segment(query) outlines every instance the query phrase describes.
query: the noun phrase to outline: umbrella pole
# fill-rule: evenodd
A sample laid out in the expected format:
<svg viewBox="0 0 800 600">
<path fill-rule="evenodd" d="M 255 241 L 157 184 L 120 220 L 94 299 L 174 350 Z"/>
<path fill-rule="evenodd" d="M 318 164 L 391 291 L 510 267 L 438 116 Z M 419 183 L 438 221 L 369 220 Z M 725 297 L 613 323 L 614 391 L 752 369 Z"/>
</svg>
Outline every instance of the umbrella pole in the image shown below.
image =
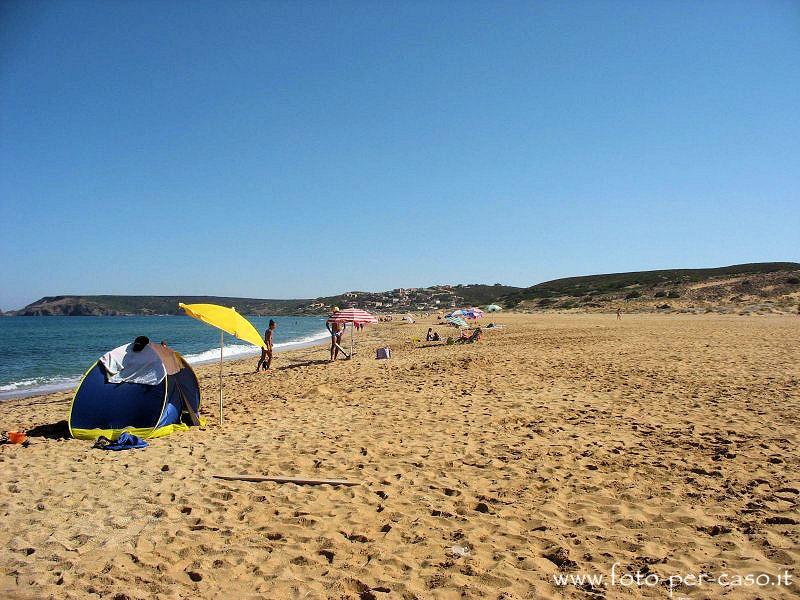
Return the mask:
<svg viewBox="0 0 800 600">
<path fill-rule="evenodd" d="M 224 335 L 224 332 L 220 331 L 220 356 L 219 379 L 219 387 L 220 393 L 219 397 L 220 409 L 220 426 L 224 425 L 223 424 L 223 381 L 222 377 L 223 361 Z"/>
<path fill-rule="evenodd" d="M 354 354 L 354 334 L 355 322 L 351 322 L 351 358 Z"/>
</svg>

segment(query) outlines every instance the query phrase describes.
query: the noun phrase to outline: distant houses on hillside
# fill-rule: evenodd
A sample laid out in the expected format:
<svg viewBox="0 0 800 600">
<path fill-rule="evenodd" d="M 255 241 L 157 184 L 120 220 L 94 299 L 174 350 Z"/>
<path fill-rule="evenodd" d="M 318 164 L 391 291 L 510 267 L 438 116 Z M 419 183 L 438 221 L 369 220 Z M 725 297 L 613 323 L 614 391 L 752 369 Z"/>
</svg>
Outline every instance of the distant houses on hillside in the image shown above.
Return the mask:
<svg viewBox="0 0 800 600">
<path fill-rule="evenodd" d="M 465 304 L 464 298 L 455 293 L 453 286 L 444 285 L 427 288 L 398 288 L 384 292 L 348 292 L 332 299 L 332 304 L 341 304 L 345 306 L 357 306 L 376 313 L 389 312 L 424 311 L 430 312 L 454 308 Z M 319 302 L 315 302 L 301 307 L 302 312 L 317 312 L 331 307 Z"/>
</svg>

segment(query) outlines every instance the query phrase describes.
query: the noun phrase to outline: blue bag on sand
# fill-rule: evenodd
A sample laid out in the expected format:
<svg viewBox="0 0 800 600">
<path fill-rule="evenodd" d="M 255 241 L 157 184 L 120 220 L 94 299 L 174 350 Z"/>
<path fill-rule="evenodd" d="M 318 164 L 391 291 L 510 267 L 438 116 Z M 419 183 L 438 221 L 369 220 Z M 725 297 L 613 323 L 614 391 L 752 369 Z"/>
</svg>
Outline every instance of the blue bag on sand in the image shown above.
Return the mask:
<svg viewBox="0 0 800 600">
<path fill-rule="evenodd" d="M 98 439 L 94 447 L 102 449 L 116 451 L 143 448 L 147 447 L 148 443 L 144 440 L 134 435 L 124 431 L 119 437 L 117 441 L 113 442 L 102 436 Z"/>
<path fill-rule="evenodd" d="M 378 348 L 376 352 L 376 359 L 389 359 L 391 356 L 391 351 L 389 347 L 385 347 L 381 348 Z"/>
</svg>

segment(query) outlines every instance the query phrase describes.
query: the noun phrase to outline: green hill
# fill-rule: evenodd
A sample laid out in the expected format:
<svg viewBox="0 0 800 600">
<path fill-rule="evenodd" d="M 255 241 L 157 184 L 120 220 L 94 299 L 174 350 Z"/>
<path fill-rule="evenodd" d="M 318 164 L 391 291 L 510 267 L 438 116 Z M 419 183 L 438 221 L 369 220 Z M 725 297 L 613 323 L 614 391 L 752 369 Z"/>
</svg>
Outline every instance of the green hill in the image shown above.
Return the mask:
<svg viewBox="0 0 800 600">
<path fill-rule="evenodd" d="M 357 306 L 375 312 L 440 311 L 463 306 L 481 306 L 496 302 L 507 308 L 522 310 L 564 310 L 607 311 L 622 306 L 631 311 L 676 310 L 701 310 L 775 312 L 793 311 L 800 300 L 800 264 L 791 262 L 743 264 L 710 269 L 673 269 L 593 275 L 558 279 L 523 288 L 494 284 L 441 285 L 422 288 L 396 289 L 383 292 L 355 292 L 313 299 L 266 299 L 208 296 L 166 296 L 68 295 L 44 297 L 20 310 L 5 315 L 41 316 L 54 315 L 179 315 L 178 303 L 211 303 L 234 307 L 244 315 L 284 315 L 325 314 L 333 306 Z"/>
<path fill-rule="evenodd" d="M 800 272 L 800 264 L 789 262 L 753 263 L 703 269 L 675 269 L 605 274 L 565 278 L 544 282 L 504 296 L 501 301 L 506 307 L 531 308 L 570 308 L 608 309 L 614 304 L 624 302 L 637 309 L 646 308 L 648 301 L 656 307 L 671 308 L 675 305 L 709 306 L 714 305 L 781 301 L 783 305 L 793 302 Z"/>
<path fill-rule="evenodd" d="M 138 296 L 93 295 L 89 296 L 57 296 L 45 297 L 15 312 L 19 316 L 48 316 L 52 315 L 75 316 L 134 315 L 170 315 L 181 314 L 177 303 L 211 303 L 234 307 L 243 314 L 289 314 L 306 300 L 277 300 L 208 296 Z"/>
<path fill-rule="evenodd" d="M 470 284 L 472 285 L 439 286 L 382 292 L 350 292 L 338 295 L 313 299 L 265 299 L 209 296 L 134 296 L 112 295 L 66 295 L 45 297 L 13 313 L 20 316 L 56 316 L 174 315 L 183 313 L 178 309 L 178 303 L 209 303 L 235 307 L 241 314 L 256 315 L 281 315 L 324 314 L 333 306 L 345 307 L 353 305 L 380 312 L 386 311 L 435 310 L 439 308 L 486 304 L 503 295 L 519 291 L 520 288 L 497 284 L 492 285 Z"/>
</svg>

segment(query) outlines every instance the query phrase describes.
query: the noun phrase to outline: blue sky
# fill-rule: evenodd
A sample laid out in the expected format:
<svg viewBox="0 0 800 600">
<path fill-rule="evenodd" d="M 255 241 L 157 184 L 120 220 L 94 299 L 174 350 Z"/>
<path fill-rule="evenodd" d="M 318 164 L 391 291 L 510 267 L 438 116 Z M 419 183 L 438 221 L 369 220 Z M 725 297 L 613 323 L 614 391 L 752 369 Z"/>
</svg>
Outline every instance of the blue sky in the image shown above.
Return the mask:
<svg viewBox="0 0 800 600">
<path fill-rule="evenodd" d="M 795 2 L 207 2 L 44 2 L 4 2 L 0 19 L 0 309 L 17 308 L 44 295 L 72 293 L 205 294 L 282 298 L 443 283 L 500 282 L 524 286 L 562 276 L 658 268 L 719 266 L 743 262 L 800 259 L 800 9 Z"/>
</svg>

